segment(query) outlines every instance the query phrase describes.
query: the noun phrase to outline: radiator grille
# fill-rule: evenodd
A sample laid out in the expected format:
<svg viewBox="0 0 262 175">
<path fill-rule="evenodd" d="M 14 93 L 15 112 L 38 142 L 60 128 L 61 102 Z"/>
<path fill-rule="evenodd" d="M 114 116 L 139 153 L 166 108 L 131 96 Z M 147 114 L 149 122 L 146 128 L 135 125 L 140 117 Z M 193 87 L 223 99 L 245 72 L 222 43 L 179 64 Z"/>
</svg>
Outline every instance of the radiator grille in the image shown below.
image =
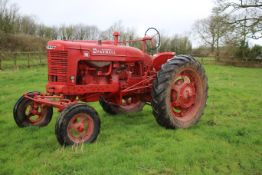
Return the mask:
<svg viewBox="0 0 262 175">
<path fill-rule="evenodd" d="M 67 71 L 68 61 L 67 63 L 68 56 L 68 52 L 66 51 L 58 51 L 50 50 L 52 51 L 48 51 L 48 71 L 49 81 L 54 82 L 66 82 L 67 80 Z"/>
</svg>

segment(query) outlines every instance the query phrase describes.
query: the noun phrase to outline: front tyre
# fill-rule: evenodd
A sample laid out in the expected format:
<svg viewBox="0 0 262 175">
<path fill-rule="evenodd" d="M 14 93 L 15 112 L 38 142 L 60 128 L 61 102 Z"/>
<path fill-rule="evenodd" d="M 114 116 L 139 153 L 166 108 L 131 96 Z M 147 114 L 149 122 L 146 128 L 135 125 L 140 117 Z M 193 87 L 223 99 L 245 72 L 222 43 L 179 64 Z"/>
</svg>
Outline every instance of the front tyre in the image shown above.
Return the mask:
<svg viewBox="0 0 262 175">
<path fill-rule="evenodd" d="M 21 96 L 16 103 L 13 109 L 13 116 L 17 126 L 21 127 L 36 126 L 41 127 L 45 126 L 49 124 L 52 118 L 53 112 L 53 108 L 49 106 L 42 104 L 37 104 L 33 101 L 23 96 Z M 36 95 L 38 95 L 41 93 L 37 92 L 29 92 L 27 95 L 33 98 L 35 94 Z"/>
<path fill-rule="evenodd" d="M 156 120 L 158 124 L 164 127 L 169 128 L 187 128 L 191 126 L 197 122 L 200 118 L 204 110 L 206 104 L 208 93 L 208 89 L 207 78 L 204 69 L 199 62 L 194 59 L 193 57 L 180 55 L 182 56 L 177 56 L 170 60 L 162 66 L 161 70 L 158 72 L 156 77 L 153 83 L 152 94 L 152 103 L 153 113 Z"/>
<path fill-rule="evenodd" d="M 100 131 L 100 121 L 99 117 L 97 113 L 94 109 L 87 105 L 82 103 L 78 103 L 78 104 L 71 105 L 64 109 L 61 113 L 56 123 L 55 131 L 58 142 L 62 145 L 69 145 L 85 143 L 91 143 L 95 141 Z"/>
</svg>

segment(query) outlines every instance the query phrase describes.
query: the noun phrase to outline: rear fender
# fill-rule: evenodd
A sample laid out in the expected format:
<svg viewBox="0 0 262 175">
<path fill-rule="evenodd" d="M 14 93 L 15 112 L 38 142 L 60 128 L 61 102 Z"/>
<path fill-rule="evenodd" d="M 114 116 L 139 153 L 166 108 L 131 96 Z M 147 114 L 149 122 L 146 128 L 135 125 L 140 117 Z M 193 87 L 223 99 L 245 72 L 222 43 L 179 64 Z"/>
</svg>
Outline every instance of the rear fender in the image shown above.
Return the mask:
<svg viewBox="0 0 262 175">
<path fill-rule="evenodd" d="M 175 57 L 173 56 L 177 53 L 173 52 L 163 52 L 161 53 L 155 54 L 153 57 L 153 66 L 156 71 L 159 71 L 160 70 L 162 65 L 167 62 L 167 60 L 173 57 Z"/>
</svg>

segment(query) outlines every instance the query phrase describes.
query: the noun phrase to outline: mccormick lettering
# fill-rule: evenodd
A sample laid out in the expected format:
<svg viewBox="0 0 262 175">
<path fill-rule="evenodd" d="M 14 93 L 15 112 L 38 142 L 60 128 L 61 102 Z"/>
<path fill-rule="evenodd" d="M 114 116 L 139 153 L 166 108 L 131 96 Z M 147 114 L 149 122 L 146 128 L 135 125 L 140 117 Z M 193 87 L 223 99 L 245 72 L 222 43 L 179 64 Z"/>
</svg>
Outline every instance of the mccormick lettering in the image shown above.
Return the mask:
<svg viewBox="0 0 262 175">
<path fill-rule="evenodd" d="M 96 55 L 115 55 L 115 50 L 102 48 L 93 48 L 93 54 Z"/>
</svg>

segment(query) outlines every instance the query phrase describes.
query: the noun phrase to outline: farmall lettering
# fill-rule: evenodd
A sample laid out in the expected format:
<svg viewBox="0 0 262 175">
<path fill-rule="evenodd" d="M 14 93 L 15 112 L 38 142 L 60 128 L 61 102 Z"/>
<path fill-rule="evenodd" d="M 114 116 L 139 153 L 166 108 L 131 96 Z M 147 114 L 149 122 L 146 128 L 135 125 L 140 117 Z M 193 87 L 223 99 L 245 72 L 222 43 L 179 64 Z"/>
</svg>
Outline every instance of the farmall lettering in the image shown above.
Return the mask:
<svg viewBox="0 0 262 175">
<path fill-rule="evenodd" d="M 115 50 L 108 48 L 93 48 L 92 52 L 94 56 L 95 55 L 115 55 Z"/>
</svg>

